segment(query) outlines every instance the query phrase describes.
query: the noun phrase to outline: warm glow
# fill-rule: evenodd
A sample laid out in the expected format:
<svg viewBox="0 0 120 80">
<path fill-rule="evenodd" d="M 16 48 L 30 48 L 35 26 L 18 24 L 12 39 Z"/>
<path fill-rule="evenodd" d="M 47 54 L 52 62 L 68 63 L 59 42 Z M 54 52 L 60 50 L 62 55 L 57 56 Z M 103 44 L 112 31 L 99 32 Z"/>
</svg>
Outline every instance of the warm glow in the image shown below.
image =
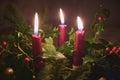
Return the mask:
<svg viewBox="0 0 120 80">
<path fill-rule="evenodd" d="M 61 24 L 64 24 L 64 17 L 62 9 L 60 7 L 60 14 Z"/>
<path fill-rule="evenodd" d="M 34 26 L 34 34 L 37 35 L 38 33 L 38 25 L 39 27 L 38 18 L 38 13 L 35 13 Z"/>
<path fill-rule="evenodd" d="M 78 30 L 82 30 L 83 28 L 83 24 L 79 16 L 77 18 Z"/>
</svg>

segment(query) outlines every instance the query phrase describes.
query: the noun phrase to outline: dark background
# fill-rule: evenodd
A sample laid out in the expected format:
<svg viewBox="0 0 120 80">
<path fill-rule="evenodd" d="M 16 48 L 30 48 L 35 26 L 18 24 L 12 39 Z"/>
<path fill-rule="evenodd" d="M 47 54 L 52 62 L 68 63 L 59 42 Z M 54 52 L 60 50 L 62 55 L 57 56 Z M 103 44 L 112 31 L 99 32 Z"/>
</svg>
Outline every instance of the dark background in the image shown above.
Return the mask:
<svg viewBox="0 0 120 80">
<path fill-rule="evenodd" d="M 11 3 L 16 5 L 16 6 L 20 11 L 23 16 L 29 25 L 33 25 L 33 23 L 34 13 L 37 12 L 41 15 L 44 9 L 48 10 L 47 11 L 46 18 L 46 22 L 43 24 L 51 24 L 57 26 L 60 22 L 59 23 L 59 18 L 58 11 L 59 13 L 59 8 L 62 8 L 63 11 L 65 16 L 65 22 L 68 26 L 76 26 L 76 17 L 79 16 L 81 17 L 86 31 L 86 35 L 88 35 L 90 30 L 90 26 L 93 18 L 96 12 L 100 6 L 101 5 L 105 8 L 109 9 L 111 13 L 109 18 L 108 19 L 105 24 L 104 33 L 102 35 L 106 40 L 115 41 L 113 42 L 120 41 L 120 1 L 118 0 L 0 0 L 0 24 L 5 23 L 1 21 L 4 14 L 6 11 L 6 6 Z M 6 26 L 0 26 L 1 31 L 6 29 L 2 28 Z"/>
</svg>

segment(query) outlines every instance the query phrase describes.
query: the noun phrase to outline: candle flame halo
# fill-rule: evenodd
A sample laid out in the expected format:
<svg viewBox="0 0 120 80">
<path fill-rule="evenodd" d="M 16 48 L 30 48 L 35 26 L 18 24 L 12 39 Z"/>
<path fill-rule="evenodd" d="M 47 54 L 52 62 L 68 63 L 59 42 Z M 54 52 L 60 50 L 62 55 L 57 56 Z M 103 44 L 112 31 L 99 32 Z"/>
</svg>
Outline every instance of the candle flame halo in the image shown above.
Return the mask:
<svg viewBox="0 0 120 80">
<path fill-rule="evenodd" d="M 64 17 L 62 9 L 60 7 L 60 16 L 61 24 L 64 24 Z"/>
<path fill-rule="evenodd" d="M 34 34 L 36 34 L 37 36 L 38 32 L 38 28 L 39 24 L 38 19 L 38 13 L 36 11 L 34 21 Z"/>
<path fill-rule="evenodd" d="M 77 20 L 78 30 L 83 30 L 83 24 L 81 19 L 78 15 L 77 18 Z"/>
</svg>

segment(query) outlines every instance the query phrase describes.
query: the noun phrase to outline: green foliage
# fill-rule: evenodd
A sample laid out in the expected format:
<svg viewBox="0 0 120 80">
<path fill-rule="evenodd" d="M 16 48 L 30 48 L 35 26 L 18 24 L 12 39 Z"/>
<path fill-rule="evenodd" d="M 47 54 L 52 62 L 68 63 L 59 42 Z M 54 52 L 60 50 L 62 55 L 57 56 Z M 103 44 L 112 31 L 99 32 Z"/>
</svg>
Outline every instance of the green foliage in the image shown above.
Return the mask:
<svg viewBox="0 0 120 80">
<path fill-rule="evenodd" d="M 65 65 L 67 62 L 66 61 L 66 57 L 60 53 L 58 53 L 54 54 L 52 56 L 52 53 L 50 57 L 49 54 L 45 56 L 43 56 L 45 60 L 44 66 L 42 68 L 38 74 L 38 77 L 36 77 L 40 80 L 65 80 L 63 79 L 67 76 L 63 76 L 66 75 L 70 74 L 66 72 Z"/>
<path fill-rule="evenodd" d="M 104 31 L 104 26 L 103 28 L 105 20 L 109 17 L 110 13 L 111 12 L 107 9 L 101 7 L 100 10 L 99 8 L 96 14 L 92 23 L 91 28 L 93 39 L 95 41 L 99 39 L 100 34 Z M 99 18 L 100 18 L 100 19 L 99 20 Z"/>
<path fill-rule="evenodd" d="M 88 64 L 83 64 L 79 66 L 80 67 L 75 70 L 72 70 L 71 74 L 68 78 L 67 80 L 89 80 L 89 78 L 88 78 L 91 73 L 91 64 L 87 63 Z"/>
<path fill-rule="evenodd" d="M 45 38 L 45 43 L 43 43 L 43 49 L 44 47 L 43 52 L 45 53 L 44 56 L 50 57 L 51 55 L 51 57 L 56 55 L 57 52 L 55 46 L 53 45 L 53 41 L 51 37 L 47 38 Z"/>
<path fill-rule="evenodd" d="M 54 39 L 55 38 L 57 37 L 59 33 L 58 32 L 58 28 L 48 25 L 43 25 L 45 26 L 41 26 L 41 30 L 42 28 L 44 35 L 45 33 L 44 37 L 46 38 L 50 37 Z"/>
<path fill-rule="evenodd" d="M 69 36 L 69 40 L 72 44 L 74 42 L 75 36 L 75 31 L 72 27 L 69 33 L 68 32 Z"/>
<path fill-rule="evenodd" d="M 98 20 L 97 17 L 101 16 L 107 18 L 109 17 L 109 11 L 106 9 L 100 9 L 97 13 L 94 20 L 92 26 L 91 24 L 92 32 L 93 36 L 85 36 L 85 55 L 83 58 L 83 62 L 77 69 L 73 69 L 72 66 L 72 60 L 74 49 L 75 30 L 72 27 L 68 34 L 68 39 L 63 45 L 55 47 L 54 42 L 55 39 L 58 35 L 58 29 L 50 25 L 44 25 L 40 27 L 42 28 L 38 30 L 41 35 L 42 39 L 42 47 L 43 53 L 39 56 L 44 59 L 43 64 L 38 74 L 36 74 L 35 73 L 33 66 L 33 59 L 34 61 L 32 54 L 32 47 L 31 36 L 33 32 L 32 28 L 28 27 L 28 26 L 25 21 L 19 13 L 19 12 L 16 7 L 10 5 L 8 8 L 8 13 L 6 13 L 10 15 L 4 17 L 11 23 L 11 26 L 14 26 L 14 34 L 10 34 L 6 36 L 3 40 L 7 41 L 7 45 L 0 45 L 0 80 L 4 80 L 6 76 L 8 77 L 9 76 L 4 74 L 4 71 L 6 67 L 10 67 L 14 69 L 14 74 L 11 75 L 14 76 L 13 80 L 33 80 L 33 75 L 35 74 L 36 80 L 98 80 L 99 77 L 105 76 L 110 77 L 108 74 L 108 70 L 113 69 L 114 65 L 119 67 L 120 63 L 119 64 L 120 56 L 120 55 L 114 52 L 112 55 L 107 52 L 106 52 L 105 48 L 108 47 L 113 48 L 114 44 L 110 42 L 103 39 L 99 38 L 101 34 L 104 30 L 104 20 Z M 30 59 L 29 63 L 24 60 L 26 57 Z M 115 45 L 115 46 L 119 47 L 120 45 Z M 110 78 L 114 80 L 114 77 Z M 43 20 L 42 25 L 44 22 L 44 18 Z M 1 75 L 5 75 L 4 76 L 1 77 Z M 116 80 L 119 79 L 115 77 Z M 0 40 L 1 42 L 2 44 L 2 40 Z M 41 17 L 43 18 L 46 16 Z"/>
<path fill-rule="evenodd" d="M 89 57 L 88 55 L 84 57 L 83 60 L 84 63 L 88 63 L 91 62 L 89 63 L 94 62 L 94 60 L 90 55 Z"/>
<path fill-rule="evenodd" d="M 67 56 L 71 56 L 73 54 L 74 48 L 74 43 L 75 35 L 75 31 L 72 27 L 69 33 L 68 32 L 69 36 L 69 40 L 64 43 L 64 44 L 57 48 L 57 50 L 61 52 L 65 55 Z"/>
</svg>

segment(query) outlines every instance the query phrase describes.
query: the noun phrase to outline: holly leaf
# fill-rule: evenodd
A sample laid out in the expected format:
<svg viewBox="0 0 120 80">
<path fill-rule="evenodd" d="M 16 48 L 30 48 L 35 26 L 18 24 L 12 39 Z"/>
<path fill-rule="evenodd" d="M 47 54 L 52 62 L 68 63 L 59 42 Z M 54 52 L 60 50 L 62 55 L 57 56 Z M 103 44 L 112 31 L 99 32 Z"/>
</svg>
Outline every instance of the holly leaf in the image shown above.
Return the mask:
<svg viewBox="0 0 120 80">
<path fill-rule="evenodd" d="M 59 50 L 58 51 L 62 52 L 63 54 L 67 56 L 68 54 L 69 56 L 73 54 L 74 50 L 73 46 L 74 48 L 74 45 L 69 42 L 71 41 L 67 41 L 57 49 Z"/>
<path fill-rule="evenodd" d="M 89 36 L 85 36 L 85 41 L 89 42 L 90 44 L 94 42 L 94 38 Z"/>
<path fill-rule="evenodd" d="M 99 43 L 93 43 L 92 42 L 91 47 L 95 49 L 95 50 L 104 49 L 105 47 L 103 44 Z"/>
<path fill-rule="evenodd" d="M 88 55 L 84 57 L 83 60 L 84 63 L 94 62 L 94 60 L 90 55 L 89 57 Z"/>
<path fill-rule="evenodd" d="M 103 39 L 99 39 L 102 44 L 107 45 L 109 44 L 109 42 Z"/>
<path fill-rule="evenodd" d="M 69 41 L 74 41 L 75 37 L 75 31 L 72 27 L 69 33 L 68 32 L 69 36 Z"/>
</svg>

